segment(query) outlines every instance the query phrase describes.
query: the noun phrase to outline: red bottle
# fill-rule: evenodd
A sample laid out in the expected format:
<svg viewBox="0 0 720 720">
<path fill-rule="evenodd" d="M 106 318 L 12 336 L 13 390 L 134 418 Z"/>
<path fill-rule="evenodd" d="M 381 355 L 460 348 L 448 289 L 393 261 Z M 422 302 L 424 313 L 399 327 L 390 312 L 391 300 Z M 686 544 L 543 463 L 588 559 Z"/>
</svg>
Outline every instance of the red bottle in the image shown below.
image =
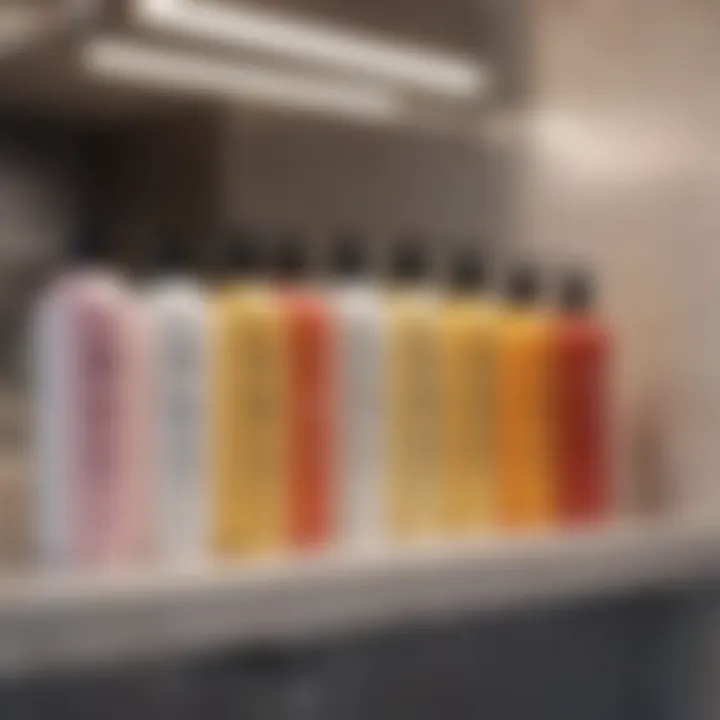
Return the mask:
<svg viewBox="0 0 720 720">
<path fill-rule="evenodd" d="M 325 544 L 331 537 L 333 500 L 332 455 L 333 450 L 332 423 L 333 391 L 332 380 L 333 347 L 331 315 L 323 299 L 302 284 L 307 267 L 305 254 L 299 245 L 287 241 L 278 251 L 277 263 L 283 319 L 285 327 L 287 367 L 287 427 L 288 467 L 287 490 L 289 534 L 291 544 L 297 547 L 314 547 Z"/>
<path fill-rule="evenodd" d="M 561 291 L 561 311 L 556 324 L 556 373 L 555 377 L 556 417 L 556 459 L 558 474 L 558 501 L 561 521 L 567 524 L 591 523 L 606 518 L 610 512 L 612 484 L 609 445 L 610 356 L 611 350 L 610 335 L 602 322 L 592 311 L 593 292 L 588 277 L 574 271 L 563 279 Z"/>
</svg>

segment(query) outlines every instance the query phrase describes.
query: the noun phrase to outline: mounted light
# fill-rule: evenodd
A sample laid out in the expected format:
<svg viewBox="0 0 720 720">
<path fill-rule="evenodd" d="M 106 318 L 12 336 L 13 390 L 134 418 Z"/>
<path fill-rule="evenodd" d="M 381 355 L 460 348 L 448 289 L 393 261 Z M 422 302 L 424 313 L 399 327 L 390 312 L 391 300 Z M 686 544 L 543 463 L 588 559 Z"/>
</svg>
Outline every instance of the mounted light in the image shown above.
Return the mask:
<svg viewBox="0 0 720 720">
<path fill-rule="evenodd" d="M 229 64 L 190 53 L 166 50 L 123 39 L 103 38 L 88 42 L 82 52 L 82 65 L 87 73 L 106 80 L 230 99 L 238 99 L 292 109 L 346 116 L 375 121 L 390 121 L 397 118 L 403 111 L 401 97 L 389 90 L 328 82 L 297 74 L 285 73 L 250 65 Z"/>
<path fill-rule="evenodd" d="M 358 74 L 407 88 L 463 99 L 473 98 L 486 89 L 489 80 L 486 70 L 472 59 L 432 48 L 388 38 L 382 38 L 318 21 L 311 21 L 290 13 L 262 9 L 233 1 L 232 6 L 212 1 L 176 0 L 134 0 L 135 19 L 144 26 L 217 42 L 224 42 L 244 49 Z"/>
</svg>

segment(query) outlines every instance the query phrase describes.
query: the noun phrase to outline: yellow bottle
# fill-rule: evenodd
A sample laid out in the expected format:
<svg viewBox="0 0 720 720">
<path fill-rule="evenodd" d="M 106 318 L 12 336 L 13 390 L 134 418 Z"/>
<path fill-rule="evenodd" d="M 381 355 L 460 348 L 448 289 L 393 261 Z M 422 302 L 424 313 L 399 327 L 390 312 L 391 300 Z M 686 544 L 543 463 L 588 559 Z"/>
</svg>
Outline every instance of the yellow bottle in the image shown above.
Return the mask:
<svg viewBox="0 0 720 720">
<path fill-rule="evenodd" d="M 389 533 L 395 537 L 406 538 L 430 535 L 439 530 L 438 403 L 440 307 L 436 294 L 423 285 L 426 269 L 425 257 L 417 246 L 410 245 L 399 248 L 393 261 L 393 287 L 388 302 L 388 355 L 389 359 L 387 396 L 388 402 L 388 474 L 387 487 Z"/>
<path fill-rule="evenodd" d="M 280 550 L 286 543 L 287 510 L 286 506 L 285 469 L 286 450 L 284 340 L 281 312 L 272 289 L 256 277 L 260 260 L 256 248 L 248 244 L 237 244 L 231 249 L 230 270 L 245 278 L 229 280 L 219 291 L 214 304 L 214 463 L 214 486 L 213 521 L 215 550 L 222 556 L 252 555 Z"/>
<path fill-rule="evenodd" d="M 450 534 L 468 535 L 485 531 L 499 522 L 494 439 L 495 422 L 496 360 L 498 345 L 498 313 L 495 304 L 482 293 L 485 278 L 483 266 L 473 254 L 463 253 L 458 257 L 452 270 L 451 289 L 443 310 L 441 370 L 442 386 L 441 431 L 442 455 L 441 507 L 443 527 Z"/>
<path fill-rule="evenodd" d="M 556 503 L 552 459 L 552 418 L 550 401 L 552 330 L 550 319 L 534 306 L 538 293 L 538 279 L 531 267 L 520 267 L 511 276 L 507 287 L 508 303 L 501 322 L 498 362 L 498 445 L 503 523 L 510 527 L 534 527 L 552 525 L 556 518 Z"/>
</svg>

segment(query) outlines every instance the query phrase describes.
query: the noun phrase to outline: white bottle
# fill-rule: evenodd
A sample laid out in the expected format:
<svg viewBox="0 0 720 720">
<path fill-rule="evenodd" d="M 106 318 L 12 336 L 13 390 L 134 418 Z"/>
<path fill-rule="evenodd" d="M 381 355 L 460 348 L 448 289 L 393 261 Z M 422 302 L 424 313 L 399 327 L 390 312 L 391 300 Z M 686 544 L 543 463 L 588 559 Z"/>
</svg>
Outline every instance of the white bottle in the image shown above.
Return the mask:
<svg viewBox="0 0 720 720">
<path fill-rule="evenodd" d="M 336 356 L 335 369 L 337 434 L 336 439 L 336 514 L 338 538 L 342 544 L 367 545 L 382 542 L 386 536 L 386 499 L 384 491 L 385 465 L 385 406 L 384 369 L 386 362 L 386 328 L 384 306 L 381 295 L 373 283 L 365 278 L 366 261 L 360 245 L 351 238 L 344 238 L 335 249 L 332 259 L 334 286 L 328 301 L 334 315 Z"/>
<path fill-rule="evenodd" d="M 133 299 L 122 279 L 102 262 L 102 239 L 96 231 L 78 234 L 72 253 L 71 268 L 54 280 L 40 299 L 34 316 L 31 360 L 34 409 L 35 533 L 40 564 L 45 570 L 89 565 L 104 567 L 133 556 L 139 545 L 132 512 L 135 482 L 141 482 L 135 462 L 138 456 L 133 427 L 136 415 L 138 355 L 136 315 Z"/>
<path fill-rule="evenodd" d="M 158 277 L 145 290 L 145 301 L 149 336 L 148 340 L 150 404 L 150 473 L 154 490 L 155 550 L 160 558 L 169 562 L 194 562 L 203 558 L 209 546 L 208 462 L 210 386 L 210 330 L 209 311 L 202 285 L 188 274 L 179 247 L 166 247 Z"/>
<path fill-rule="evenodd" d="M 73 391 L 70 381 L 70 320 L 66 305 L 64 288 L 58 281 L 43 294 L 36 306 L 32 326 L 30 367 L 33 410 L 32 458 L 34 481 L 34 493 L 33 534 L 40 567 L 44 571 L 72 566 L 74 544 L 73 531 L 73 509 L 75 493 L 73 450 L 75 444 L 72 418 L 72 399 Z"/>
</svg>

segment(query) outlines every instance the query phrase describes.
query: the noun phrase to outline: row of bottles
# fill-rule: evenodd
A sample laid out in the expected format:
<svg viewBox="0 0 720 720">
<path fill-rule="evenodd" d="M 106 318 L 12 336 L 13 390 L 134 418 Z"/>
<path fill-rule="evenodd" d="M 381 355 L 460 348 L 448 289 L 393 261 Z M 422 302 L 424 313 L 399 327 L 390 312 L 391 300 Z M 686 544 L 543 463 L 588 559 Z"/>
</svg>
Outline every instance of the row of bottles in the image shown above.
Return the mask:
<svg viewBox="0 0 720 720">
<path fill-rule="evenodd" d="M 560 303 L 553 308 L 541 305 L 539 275 L 527 265 L 510 272 L 500 297 L 491 293 L 486 266 L 470 249 L 457 253 L 444 289 L 430 284 L 427 259 L 419 245 L 403 244 L 393 254 L 390 280 L 383 287 L 370 281 L 363 247 L 346 239 L 333 250 L 331 282 L 311 284 L 303 246 L 287 242 L 270 258 L 248 238 L 229 244 L 224 277 L 206 289 L 194 277 L 176 248 L 166 248 L 157 278 L 135 286 L 102 266 L 97 238 L 86 236 L 76 246 L 77 266 L 56 280 L 38 304 L 34 333 L 38 542 L 41 559 L 50 566 L 105 565 L 154 557 L 169 561 L 201 559 L 208 556 L 239 557 L 333 544 L 384 543 L 410 538 L 476 535 L 506 528 L 524 528 L 603 520 L 610 509 L 610 475 L 607 446 L 607 404 L 610 339 L 601 321 L 593 314 L 591 286 L 583 275 L 571 272 L 560 282 Z"/>
</svg>

